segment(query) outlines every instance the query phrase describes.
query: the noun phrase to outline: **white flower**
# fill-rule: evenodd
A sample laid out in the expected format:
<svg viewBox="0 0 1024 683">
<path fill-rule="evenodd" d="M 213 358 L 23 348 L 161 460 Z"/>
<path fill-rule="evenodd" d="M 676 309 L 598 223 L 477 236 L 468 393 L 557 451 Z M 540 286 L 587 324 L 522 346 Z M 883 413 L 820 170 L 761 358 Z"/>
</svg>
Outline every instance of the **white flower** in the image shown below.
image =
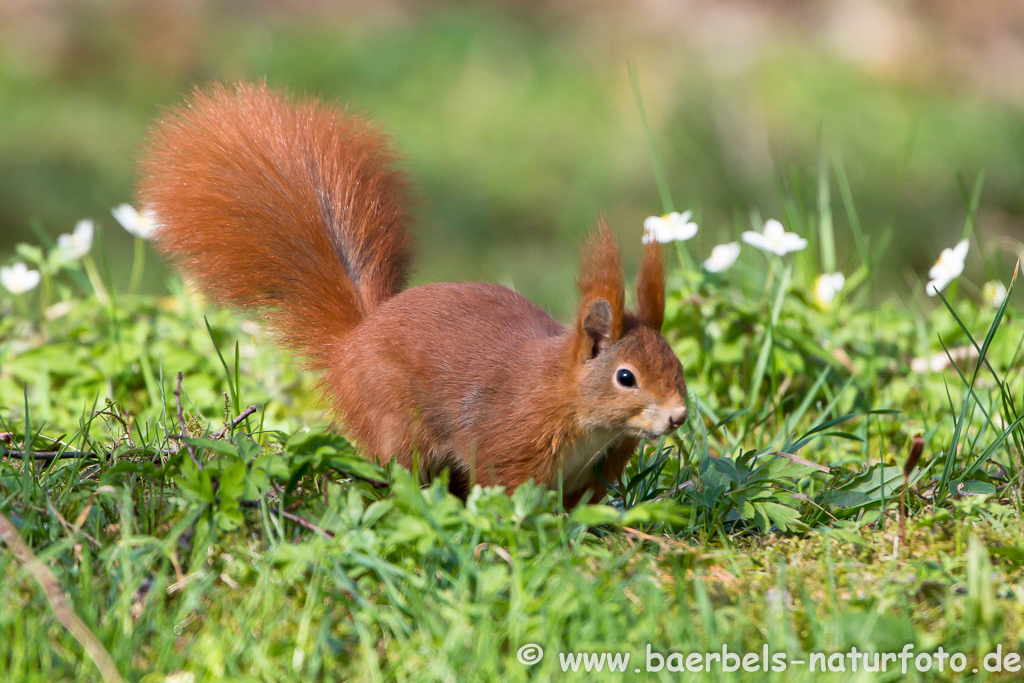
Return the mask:
<svg viewBox="0 0 1024 683">
<path fill-rule="evenodd" d="M 994 308 L 1000 307 L 1005 299 L 1007 294 L 1007 288 L 1003 283 L 997 280 L 993 280 L 985 284 L 982 291 L 983 297 L 987 304 Z"/>
<path fill-rule="evenodd" d="M 115 219 L 130 233 L 142 239 L 149 239 L 157 227 L 156 217 L 153 211 L 145 209 L 140 213 L 132 206 L 126 203 L 118 206 L 110 211 Z"/>
<path fill-rule="evenodd" d="M 755 231 L 745 231 L 742 236 L 743 241 L 757 248 L 782 256 L 788 253 L 804 249 L 807 245 L 807 240 L 794 233 L 786 232 L 781 223 L 774 219 L 769 219 L 764 225 L 763 232 L 759 233 Z"/>
<path fill-rule="evenodd" d="M 644 222 L 644 230 L 643 243 L 647 244 L 656 241 L 660 243 L 665 243 L 673 241 L 685 241 L 691 239 L 698 231 L 697 223 L 690 221 L 693 211 L 687 211 L 683 213 L 673 212 L 663 216 L 650 216 Z"/>
<path fill-rule="evenodd" d="M 965 259 L 969 248 L 969 241 L 965 238 L 954 247 L 943 249 L 938 260 L 929 271 L 930 280 L 926 286 L 926 291 L 929 296 L 934 296 L 938 292 L 943 290 L 950 282 L 958 277 L 963 272 Z"/>
<path fill-rule="evenodd" d="M 17 295 L 28 291 L 36 287 L 40 281 L 40 274 L 38 270 L 29 270 L 25 263 L 17 262 L 8 267 L 0 267 L 0 283 L 13 294 Z"/>
<path fill-rule="evenodd" d="M 731 243 L 719 244 L 712 248 L 709 258 L 702 263 L 703 267 L 707 272 L 714 273 L 719 273 L 724 271 L 731 267 L 737 259 L 740 252 L 740 244 L 737 242 L 729 242 Z"/>
<path fill-rule="evenodd" d="M 72 233 L 58 236 L 57 245 L 52 257 L 59 262 L 66 262 L 80 259 L 89 252 L 93 240 L 94 226 L 93 221 L 89 219 L 83 219 L 77 223 Z"/>
<path fill-rule="evenodd" d="M 820 308 L 827 311 L 832 305 L 837 294 L 841 291 L 845 284 L 845 276 L 840 272 L 824 274 L 817 276 L 814 287 L 814 297 L 815 301 Z"/>
</svg>

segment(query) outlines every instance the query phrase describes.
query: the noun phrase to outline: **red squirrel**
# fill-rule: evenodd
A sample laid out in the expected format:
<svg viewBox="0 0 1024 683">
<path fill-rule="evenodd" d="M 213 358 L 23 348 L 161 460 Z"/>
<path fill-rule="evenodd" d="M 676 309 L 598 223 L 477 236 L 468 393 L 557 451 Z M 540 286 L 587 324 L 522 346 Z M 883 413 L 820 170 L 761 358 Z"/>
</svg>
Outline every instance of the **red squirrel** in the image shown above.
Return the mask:
<svg viewBox="0 0 1024 683">
<path fill-rule="evenodd" d="M 260 85 L 216 86 L 196 90 L 188 101 L 156 123 L 143 156 L 139 201 L 156 218 L 156 245 L 216 302 L 259 312 L 283 345 L 295 351 L 322 376 L 322 391 L 347 434 L 364 454 L 383 462 L 395 458 L 408 469 L 418 462 L 422 482 L 449 470 L 449 489 L 465 498 L 473 484 L 503 486 L 509 493 L 529 479 L 554 489 L 561 485 L 567 510 L 585 497 L 597 503 L 623 470 L 641 440 L 667 435 L 687 420 L 686 389 L 681 363 L 660 333 L 664 315 L 664 266 L 657 242 L 645 244 L 637 285 L 638 311 L 625 311 L 623 275 L 618 247 L 603 219 L 584 245 L 578 282 L 580 304 L 572 326 L 564 328 L 537 306 L 508 288 L 486 283 L 437 283 L 405 289 L 410 254 L 405 180 L 387 139 L 366 121 L 313 100 L 298 100 Z"/>
</svg>

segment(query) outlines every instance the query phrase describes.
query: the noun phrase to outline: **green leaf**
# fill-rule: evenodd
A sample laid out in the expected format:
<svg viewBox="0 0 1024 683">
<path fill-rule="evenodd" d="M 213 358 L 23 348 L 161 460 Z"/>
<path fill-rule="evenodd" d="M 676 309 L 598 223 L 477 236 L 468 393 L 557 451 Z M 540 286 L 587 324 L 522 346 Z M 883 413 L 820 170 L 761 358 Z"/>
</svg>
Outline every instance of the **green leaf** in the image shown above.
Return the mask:
<svg viewBox="0 0 1024 683">
<path fill-rule="evenodd" d="M 959 490 L 964 493 L 979 495 L 989 494 L 993 495 L 998 491 L 992 483 L 975 479 L 971 479 L 961 483 Z"/>
<path fill-rule="evenodd" d="M 660 499 L 641 503 L 625 511 L 621 522 L 622 526 L 635 526 L 641 524 L 661 524 L 670 525 L 684 523 L 689 517 L 687 509 L 674 500 L 666 499 Z"/>
<path fill-rule="evenodd" d="M 902 468 L 876 463 L 848 481 L 825 494 L 819 502 L 824 505 L 842 508 L 849 512 L 890 500 L 903 481 Z"/>
<path fill-rule="evenodd" d="M 228 441 L 205 438 L 186 438 L 184 443 L 200 448 L 212 451 L 220 455 L 238 458 L 238 448 L 232 443 Z"/>
<path fill-rule="evenodd" d="M 768 531 L 773 525 L 783 532 L 796 532 L 805 531 L 809 528 L 800 518 L 799 512 L 791 507 L 774 501 L 757 501 L 751 503 L 755 511 L 755 518 L 763 531 Z"/>
<path fill-rule="evenodd" d="M 593 505 L 590 504 L 578 506 L 571 512 L 571 521 L 590 527 L 599 526 L 609 524 L 620 525 L 623 518 L 622 513 L 611 506 L 603 505 Z"/>
</svg>

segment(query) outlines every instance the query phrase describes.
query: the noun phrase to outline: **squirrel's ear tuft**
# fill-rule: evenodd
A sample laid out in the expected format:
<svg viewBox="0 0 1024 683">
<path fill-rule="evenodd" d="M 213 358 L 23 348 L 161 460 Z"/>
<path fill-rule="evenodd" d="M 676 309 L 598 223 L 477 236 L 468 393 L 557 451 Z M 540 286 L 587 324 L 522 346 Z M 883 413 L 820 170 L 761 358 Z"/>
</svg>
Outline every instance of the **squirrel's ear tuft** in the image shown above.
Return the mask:
<svg viewBox="0 0 1024 683">
<path fill-rule="evenodd" d="M 577 356 L 585 360 L 597 356 L 607 345 L 616 341 L 622 336 L 624 321 L 624 284 L 619 249 L 605 222 L 600 220 L 597 228 L 588 238 L 583 248 L 578 283 L 581 301 L 577 319 Z"/>
<path fill-rule="evenodd" d="M 638 306 L 637 317 L 643 324 L 657 332 L 660 332 L 664 321 L 665 297 L 664 268 L 660 244 L 656 241 L 652 241 L 644 245 L 642 260 L 637 282 L 637 298 Z"/>
<path fill-rule="evenodd" d="M 614 339 L 621 337 L 624 312 L 624 288 L 621 261 L 618 246 L 603 218 L 595 231 L 590 234 L 582 250 L 580 272 L 577 282 L 581 300 L 581 309 L 587 309 L 596 299 L 603 298 L 610 308 L 611 318 L 610 336 Z"/>
</svg>

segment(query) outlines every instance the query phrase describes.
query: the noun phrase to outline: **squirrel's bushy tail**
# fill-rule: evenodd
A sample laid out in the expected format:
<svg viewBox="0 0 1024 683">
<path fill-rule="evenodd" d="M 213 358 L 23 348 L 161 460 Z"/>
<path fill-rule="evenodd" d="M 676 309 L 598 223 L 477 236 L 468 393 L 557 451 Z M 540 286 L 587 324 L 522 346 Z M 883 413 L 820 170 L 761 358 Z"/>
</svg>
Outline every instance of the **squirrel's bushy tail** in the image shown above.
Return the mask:
<svg viewBox="0 0 1024 683">
<path fill-rule="evenodd" d="M 183 106 L 173 109 L 156 125 L 143 158 L 140 203 L 155 214 L 157 244 L 217 302 L 263 312 L 283 343 L 308 357 L 315 366 L 325 363 L 330 343 L 404 286 L 410 257 L 405 179 L 394 167 L 394 158 L 384 137 L 362 120 L 313 101 L 295 101 L 257 84 L 233 87 L 215 86 L 198 90 Z"/>
</svg>

